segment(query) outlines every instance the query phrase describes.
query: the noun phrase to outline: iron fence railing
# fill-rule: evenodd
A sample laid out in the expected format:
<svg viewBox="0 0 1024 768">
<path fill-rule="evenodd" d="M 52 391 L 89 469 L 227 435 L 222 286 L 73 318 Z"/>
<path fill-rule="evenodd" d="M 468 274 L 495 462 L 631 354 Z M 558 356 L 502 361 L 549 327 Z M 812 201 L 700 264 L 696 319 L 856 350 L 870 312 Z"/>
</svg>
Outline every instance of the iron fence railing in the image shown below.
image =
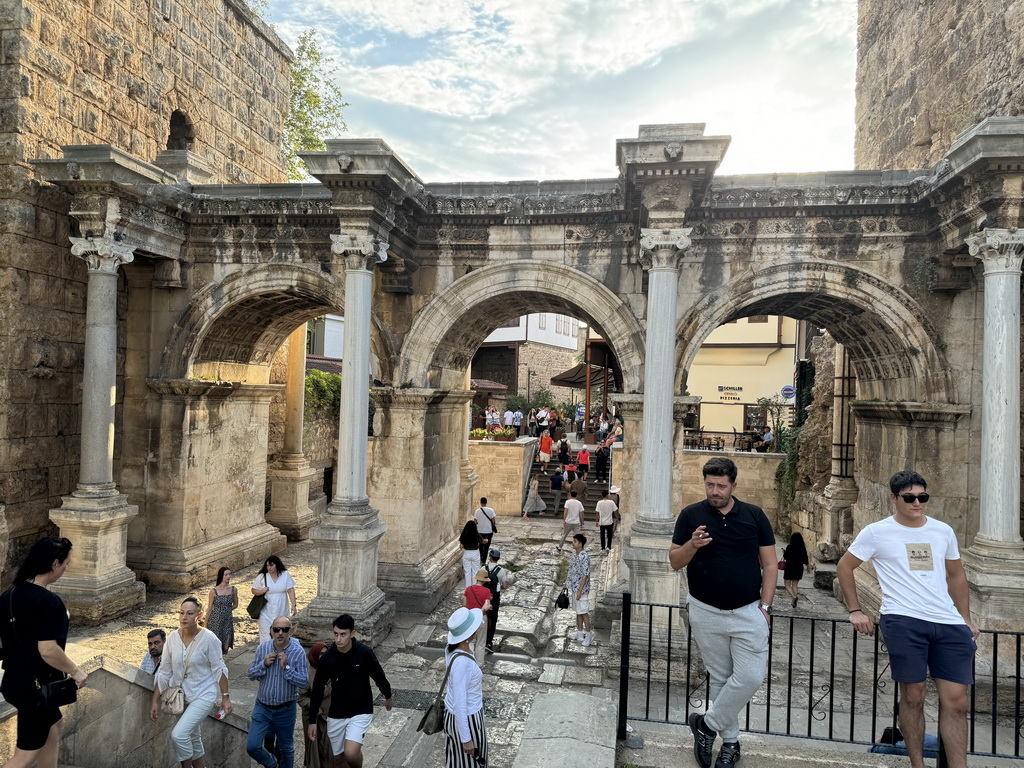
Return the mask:
<svg viewBox="0 0 1024 768">
<path fill-rule="evenodd" d="M 767 680 L 747 707 L 740 723 L 747 732 L 869 745 L 875 742 L 886 725 L 894 725 L 899 688 L 888 676 L 888 655 L 879 632 L 868 638 L 857 634 L 846 619 L 828 619 L 775 614 L 770 638 Z M 688 628 L 685 606 L 633 602 L 630 592 L 624 592 L 622 612 L 618 738 L 626 738 L 626 720 L 685 724 L 690 711 L 707 708 L 710 682 Z M 1021 757 L 1024 737 L 1024 713 L 1022 701 L 1022 669 L 1024 633 L 983 631 L 978 639 L 978 653 L 975 659 L 975 684 L 970 690 L 968 749 L 971 754 L 1004 757 Z M 936 717 L 931 709 L 929 730 L 937 732 Z M 928 706 L 938 699 L 930 692 Z"/>
</svg>

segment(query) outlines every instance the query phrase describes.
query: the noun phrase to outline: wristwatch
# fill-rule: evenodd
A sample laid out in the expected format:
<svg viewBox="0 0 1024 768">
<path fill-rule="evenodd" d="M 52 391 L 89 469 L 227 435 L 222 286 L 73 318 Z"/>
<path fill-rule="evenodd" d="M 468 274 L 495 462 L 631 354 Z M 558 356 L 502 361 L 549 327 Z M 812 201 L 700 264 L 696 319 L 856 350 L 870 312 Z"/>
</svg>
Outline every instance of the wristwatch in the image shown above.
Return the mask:
<svg viewBox="0 0 1024 768">
<path fill-rule="evenodd" d="M 766 614 L 771 615 L 773 614 L 773 608 L 771 604 L 760 603 L 760 609 L 764 611 Z"/>
</svg>

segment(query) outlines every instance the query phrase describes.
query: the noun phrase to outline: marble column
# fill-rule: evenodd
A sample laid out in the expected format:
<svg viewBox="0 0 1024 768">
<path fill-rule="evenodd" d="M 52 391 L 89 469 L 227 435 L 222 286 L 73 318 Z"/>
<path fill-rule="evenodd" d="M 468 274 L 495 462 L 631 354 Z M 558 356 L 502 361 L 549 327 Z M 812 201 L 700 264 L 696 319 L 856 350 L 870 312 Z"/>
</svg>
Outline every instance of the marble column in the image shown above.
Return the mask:
<svg viewBox="0 0 1024 768">
<path fill-rule="evenodd" d="M 987 229 L 966 238 L 970 253 L 983 264 L 984 315 L 983 322 L 983 382 L 979 517 L 979 529 L 974 541 L 964 555 L 964 563 L 973 591 L 972 609 L 988 628 L 996 628 L 1019 617 L 1024 604 L 1024 550 L 1020 533 L 1020 300 L 1022 265 L 1024 258 L 1024 230 L 1011 229 Z"/>
<path fill-rule="evenodd" d="M 323 637 L 336 617 L 344 612 L 352 615 L 361 637 L 374 645 L 390 632 L 394 618 L 394 605 L 385 601 L 384 593 L 377 585 L 378 543 L 388 527 L 370 505 L 366 490 L 372 285 L 374 265 L 384 258 L 379 241 L 367 234 L 332 235 L 332 251 L 343 258 L 345 265 L 345 333 L 343 351 L 338 461 L 334 497 L 320 523 L 310 531 L 310 536 L 320 547 L 318 594 L 303 613 L 303 627 L 299 633 L 306 637 Z"/>
<path fill-rule="evenodd" d="M 125 613 L 145 602 L 145 588 L 126 565 L 127 524 L 138 512 L 138 506 L 127 504 L 127 496 L 119 492 L 113 480 L 113 468 L 117 359 L 117 287 L 119 266 L 133 261 L 133 247 L 108 238 L 71 238 L 73 255 L 86 261 L 88 274 L 82 401 L 80 473 L 76 491 L 63 498 L 61 507 L 50 511 L 50 519 L 59 526 L 61 535 L 70 539 L 74 546 L 70 567 L 56 587 L 78 623 L 94 624 Z"/>
<path fill-rule="evenodd" d="M 679 259 L 690 246 L 689 233 L 688 229 L 643 229 L 641 241 L 641 264 L 649 273 L 643 398 L 644 418 L 641 445 L 642 454 L 641 495 L 634 532 L 658 536 L 670 535 L 675 517 L 672 510 L 673 418 L 675 367 L 675 329 Z"/>
<path fill-rule="evenodd" d="M 675 356 L 675 327 L 679 260 L 690 244 L 689 229 L 643 229 L 641 233 L 641 265 L 649 272 L 641 444 L 640 499 L 635 521 L 623 546 L 623 558 L 629 570 L 631 588 L 635 600 L 675 605 L 679 602 L 680 576 L 668 565 L 668 554 L 675 516 L 672 504 Z M 659 626 L 667 624 L 667 616 L 656 611 L 652 621 Z"/>
<path fill-rule="evenodd" d="M 303 453 L 303 425 L 306 357 L 306 325 L 304 323 L 289 336 L 288 365 L 285 394 L 286 412 L 283 450 L 267 473 L 271 488 L 271 507 L 265 519 L 293 541 L 303 540 L 308 537 L 309 531 L 317 522 L 315 513 L 309 506 L 309 489 L 315 474 Z"/>
</svg>

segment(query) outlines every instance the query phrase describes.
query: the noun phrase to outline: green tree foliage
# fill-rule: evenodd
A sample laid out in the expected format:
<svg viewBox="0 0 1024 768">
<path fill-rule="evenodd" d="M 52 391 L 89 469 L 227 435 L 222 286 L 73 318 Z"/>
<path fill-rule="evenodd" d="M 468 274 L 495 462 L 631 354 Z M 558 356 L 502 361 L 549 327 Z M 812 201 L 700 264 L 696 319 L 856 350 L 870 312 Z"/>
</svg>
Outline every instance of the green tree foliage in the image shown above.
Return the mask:
<svg viewBox="0 0 1024 768">
<path fill-rule="evenodd" d="M 307 373 L 305 379 L 305 409 L 309 412 L 328 410 L 334 418 L 338 418 L 340 411 L 340 395 L 341 375 L 326 373 L 316 369 L 310 369 Z"/>
<path fill-rule="evenodd" d="M 325 149 L 324 137 L 334 137 L 347 128 L 343 119 L 343 108 L 349 105 L 344 101 L 339 87 L 332 79 L 332 59 L 324 54 L 317 38 L 317 30 L 310 29 L 300 34 L 291 68 L 290 103 L 281 143 L 287 159 L 289 179 L 295 181 L 307 178 L 306 168 L 297 154 L 303 151 L 317 151 Z"/>
<path fill-rule="evenodd" d="M 541 387 L 532 393 L 532 407 L 538 408 L 543 407 L 553 407 L 555 404 L 553 394 L 550 389 Z"/>
</svg>

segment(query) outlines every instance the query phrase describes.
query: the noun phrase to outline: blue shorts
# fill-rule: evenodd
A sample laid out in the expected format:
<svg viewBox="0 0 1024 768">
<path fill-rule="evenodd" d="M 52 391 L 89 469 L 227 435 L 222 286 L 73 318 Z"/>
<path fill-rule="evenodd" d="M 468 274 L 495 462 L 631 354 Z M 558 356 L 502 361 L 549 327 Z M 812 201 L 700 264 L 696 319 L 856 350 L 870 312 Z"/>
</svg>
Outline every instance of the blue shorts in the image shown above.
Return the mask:
<svg viewBox="0 0 1024 768">
<path fill-rule="evenodd" d="M 889 614 L 881 616 L 880 622 L 883 638 L 890 657 L 891 677 L 895 682 L 910 683 L 925 682 L 929 673 L 932 678 L 968 685 L 974 684 L 973 664 L 976 646 L 971 629 L 965 624 L 950 625 L 937 623 L 900 615 Z"/>
</svg>

